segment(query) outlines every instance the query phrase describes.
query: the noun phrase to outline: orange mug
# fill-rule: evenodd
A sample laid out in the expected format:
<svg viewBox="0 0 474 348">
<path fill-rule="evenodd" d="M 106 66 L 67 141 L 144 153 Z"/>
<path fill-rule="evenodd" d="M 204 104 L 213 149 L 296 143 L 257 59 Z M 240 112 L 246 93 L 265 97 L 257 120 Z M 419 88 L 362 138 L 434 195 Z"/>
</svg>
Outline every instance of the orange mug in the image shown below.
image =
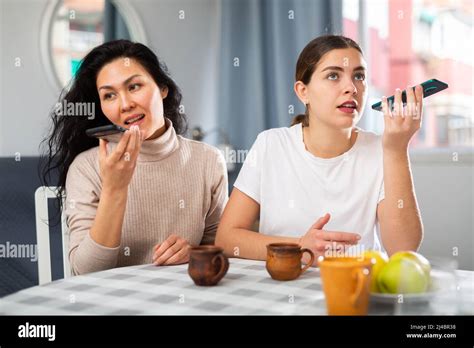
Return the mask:
<svg viewBox="0 0 474 348">
<path fill-rule="evenodd" d="M 370 259 L 363 259 L 352 257 L 329 257 L 325 258 L 321 256 L 318 261 L 327 308 L 328 315 L 366 315 L 368 311 L 368 306 L 370 293 L 371 275 L 371 270 L 372 264 Z"/>
</svg>

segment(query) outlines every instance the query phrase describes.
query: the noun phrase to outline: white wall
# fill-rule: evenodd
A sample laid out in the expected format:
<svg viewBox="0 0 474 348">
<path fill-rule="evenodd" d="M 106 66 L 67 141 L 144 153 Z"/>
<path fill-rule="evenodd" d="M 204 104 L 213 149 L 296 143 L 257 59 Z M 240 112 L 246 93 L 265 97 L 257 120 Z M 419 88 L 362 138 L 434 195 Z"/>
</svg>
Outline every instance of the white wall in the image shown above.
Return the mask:
<svg viewBox="0 0 474 348">
<path fill-rule="evenodd" d="M 474 243 L 474 208 L 473 204 L 474 190 L 474 178 L 473 155 L 459 153 L 457 161 L 453 161 L 453 151 L 447 151 L 437 154 L 412 154 L 412 168 L 416 192 L 423 220 L 425 233 L 424 239 L 421 249 L 421 253 L 427 255 L 433 255 L 456 259 L 460 269 L 474 270 L 474 259 L 473 255 Z"/>
<path fill-rule="evenodd" d="M 14 156 L 17 151 L 23 156 L 29 156 L 36 155 L 38 145 L 42 138 L 42 132 L 46 125 L 48 112 L 55 102 L 57 92 L 49 84 L 41 63 L 39 44 L 39 31 L 42 14 L 45 8 L 46 0 L 25 1 L 1 0 L 1 29 L 0 54 L 1 58 L 0 129 L 0 156 Z M 15 67 L 16 58 L 21 59 L 21 67 Z"/>
</svg>

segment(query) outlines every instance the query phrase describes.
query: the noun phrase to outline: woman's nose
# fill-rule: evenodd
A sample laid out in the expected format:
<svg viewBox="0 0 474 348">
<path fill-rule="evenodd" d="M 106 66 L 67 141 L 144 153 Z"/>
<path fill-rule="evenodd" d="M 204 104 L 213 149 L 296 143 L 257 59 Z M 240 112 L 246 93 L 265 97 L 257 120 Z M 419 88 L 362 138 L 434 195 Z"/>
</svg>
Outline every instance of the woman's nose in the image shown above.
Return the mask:
<svg viewBox="0 0 474 348">
<path fill-rule="evenodd" d="M 349 93 L 355 95 L 357 94 L 357 89 L 353 82 L 352 81 L 347 84 L 346 85 L 344 90 L 344 94 Z"/>
<path fill-rule="evenodd" d="M 134 103 L 132 99 L 126 94 L 125 94 L 121 96 L 121 111 L 124 112 L 133 109 L 134 105 Z"/>
</svg>

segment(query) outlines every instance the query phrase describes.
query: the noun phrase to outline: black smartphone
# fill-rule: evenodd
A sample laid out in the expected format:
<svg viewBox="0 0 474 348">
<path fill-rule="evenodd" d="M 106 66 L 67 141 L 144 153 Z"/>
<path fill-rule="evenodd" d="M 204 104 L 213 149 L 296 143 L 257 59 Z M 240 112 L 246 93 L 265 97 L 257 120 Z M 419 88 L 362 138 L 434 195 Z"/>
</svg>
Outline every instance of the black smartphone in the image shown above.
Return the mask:
<svg viewBox="0 0 474 348">
<path fill-rule="evenodd" d="M 100 138 L 104 138 L 104 139 L 112 135 L 125 132 L 127 129 L 123 128 L 114 124 L 110 124 L 112 125 L 98 126 L 100 127 L 91 128 L 86 130 L 86 135 L 92 137 Z"/>
<path fill-rule="evenodd" d="M 436 93 L 448 88 L 448 84 L 439 80 L 435 79 L 431 79 L 421 83 L 423 90 L 423 98 L 425 98 Z M 372 109 L 379 111 L 382 111 L 382 101 L 379 102 L 372 105 Z M 391 109 L 393 110 L 395 97 L 393 95 L 387 98 L 388 105 L 391 105 Z M 404 89 L 401 94 L 403 105 L 406 105 L 406 92 Z M 415 90 L 415 87 L 412 88 Z"/>
</svg>

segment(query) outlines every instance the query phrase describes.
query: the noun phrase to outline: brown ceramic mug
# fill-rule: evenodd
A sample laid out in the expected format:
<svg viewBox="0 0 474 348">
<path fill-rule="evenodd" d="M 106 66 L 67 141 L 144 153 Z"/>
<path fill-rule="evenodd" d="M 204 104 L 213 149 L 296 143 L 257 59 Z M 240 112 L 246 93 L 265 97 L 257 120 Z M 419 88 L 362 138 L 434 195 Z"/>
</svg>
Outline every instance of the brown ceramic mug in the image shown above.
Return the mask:
<svg viewBox="0 0 474 348">
<path fill-rule="evenodd" d="M 196 285 L 203 286 L 210 286 L 215 285 L 224 277 L 228 270 L 229 266 L 228 258 L 223 254 L 223 250 L 222 248 L 210 245 L 190 247 L 190 258 L 188 266 L 188 273 Z"/>
<path fill-rule="evenodd" d="M 302 249 L 299 244 L 291 243 L 273 243 L 267 245 L 267 252 L 266 269 L 273 279 L 278 280 L 292 280 L 297 278 L 311 266 L 314 260 L 314 255 L 312 251 L 308 249 Z M 308 264 L 302 268 L 302 264 L 301 260 L 303 255 L 305 252 L 309 253 L 311 258 Z"/>
</svg>

